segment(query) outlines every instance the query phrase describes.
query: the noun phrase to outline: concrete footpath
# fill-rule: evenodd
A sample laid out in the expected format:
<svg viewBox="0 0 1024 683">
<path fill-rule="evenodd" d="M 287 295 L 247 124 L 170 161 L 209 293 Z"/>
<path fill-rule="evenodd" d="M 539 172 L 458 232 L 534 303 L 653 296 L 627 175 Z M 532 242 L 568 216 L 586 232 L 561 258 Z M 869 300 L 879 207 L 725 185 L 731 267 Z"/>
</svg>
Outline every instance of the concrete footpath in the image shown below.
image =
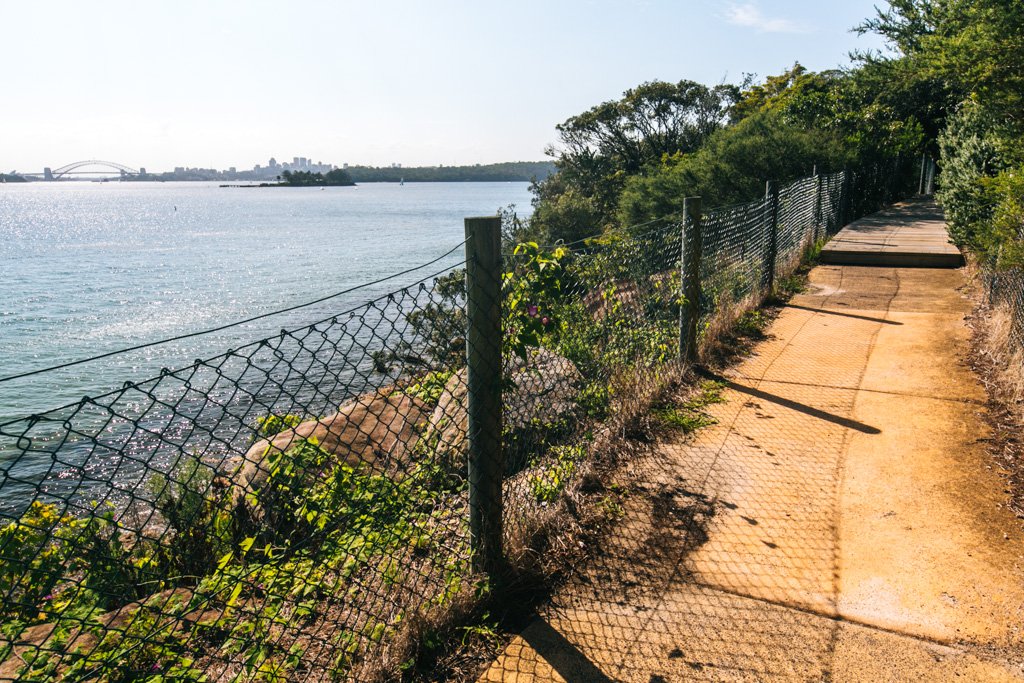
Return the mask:
<svg viewBox="0 0 1024 683">
<path fill-rule="evenodd" d="M 708 407 L 718 424 L 662 448 L 635 467 L 635 485 L 625 500 L 625 513 L 598 556 L 582 569 L 480 679 L 490 681 L 1024 681 L 1024 538 L 1020 521 L 1002 506 L 1006 494 L 985 448 L 984 391 L 966 363 L 970 333 L 963 319 L 970 311 L 961 270 L 827 265 L 812 270 L 808 291 L 793 298 L 751 356 L 726 374 L 725 403 Z"/>
</svg>

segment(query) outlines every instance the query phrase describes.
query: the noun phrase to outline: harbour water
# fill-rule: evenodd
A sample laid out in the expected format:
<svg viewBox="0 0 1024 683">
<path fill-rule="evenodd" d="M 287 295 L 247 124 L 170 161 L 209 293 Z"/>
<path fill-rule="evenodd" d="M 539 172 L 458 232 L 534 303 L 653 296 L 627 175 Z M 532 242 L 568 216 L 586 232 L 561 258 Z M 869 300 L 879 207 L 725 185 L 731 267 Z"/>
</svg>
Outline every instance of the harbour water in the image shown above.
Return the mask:
<svg viewBox="0 0 1024 683">
<path fill-rule="evenodd" d="M 239 189 L 218 187 L 216 183 L 85 183 L 11 184 L 0 188 L 0 376 L 14 375 L 139 344 L 214 327 L 324 296 L 432 260 L 463 242 L 463 217 L 491 214 L 512 203 L 521 214 L 530 210 L 527 183 L 468 183 L 366 184 L 356 187 Z M 297 311 L 211 334 L 0 384 L 0 424 L 153 376 L 165 367 L 179 367 L 284 329 L 305 325 L 421 279 L 429 271 L 419 271 Z M 461 248 L 431 268 L 431 273 L 462 259 Z"/>
</svg>

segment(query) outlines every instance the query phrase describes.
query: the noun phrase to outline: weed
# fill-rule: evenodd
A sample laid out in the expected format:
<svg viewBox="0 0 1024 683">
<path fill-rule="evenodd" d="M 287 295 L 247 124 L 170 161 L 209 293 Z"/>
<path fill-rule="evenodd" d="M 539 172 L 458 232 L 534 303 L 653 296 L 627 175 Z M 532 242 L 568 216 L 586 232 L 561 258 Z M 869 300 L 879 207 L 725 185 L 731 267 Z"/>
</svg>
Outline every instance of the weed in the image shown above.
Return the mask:
<svg viewBox="0 0 1024 683">
<path fill-rule="evenodd" d="M 653 415 L 663 424 L 670 427 L 680 429 L 685 433 L 691 433 L 701 428 L 715 424 L 717 421 L 704 413 L 697 411 L 691 411 L 669 406 L 656 408 L 652 411 Z"/>
<path fill-rule="evenodd" d="M 606 495 L 597 502 L 596 506 L 605 519 L 611 521 L 621 519 L 625 513 L 618 496 Z"/>
<path fill-rule="evenodd" d="M 450 378 L 455 374 L 454 370 L 438 370 L 427 373 L 415 382 L 401 389 L 402 393 L 418 399 L 429 405 L 437 404 Z"/>
<path fill-rule="evenodd" d="M 726 401 L 722 395 L 724 387 L 723 383 L 712 381 L 705 381 L 700 384 L 699 389 L 695 396 L 679 405 L 659 406 L 652 409 L 652 413 L 657 420 L 668 427 L 679 429 L 688 434 L 704 427 L 713 425 L 718 422 L 715 418 L 704 411 L 707 406 Z"/>
<path fill-rule="evenodd" d="M 784 299 L 803 292 L 806 290 L 806 278 L 802 275 L 798 273 L 789 276 L 780 278 L 776 280 L 776 293 L 777 297 Z"/>
<path fill-rule="evenodd" d="M 303 421 L 301 415 L 291 414 L 278 415 L 274 414 L 270 414 L 256 419 L 256 430 L 262 436 L 268 438 L 272 437 L 288 429 L 296 427 Z"/>
<path fill-rule="evenodd" d="M 550 455 L 550 462 L 536 474 L 532 475 L 529 480 L 530 489 L 535 499 L 540 503 L 551 503 L 555 501 L 565 488 L 577 469 L 578 465 L 585 457 L 585 446 L 580 444 L 569 446 L 557 446 L 552 449 Z"/>
<path fill-rule="evenodd" d="M 735 324 L 735 330 L 737 334 L 748 337 L 757 338 L 761 338 L 770 321 L 770 316 L 763 310 L 759 309 L 755 309 L 743 313 L 737 320 Z"/>
</svg>

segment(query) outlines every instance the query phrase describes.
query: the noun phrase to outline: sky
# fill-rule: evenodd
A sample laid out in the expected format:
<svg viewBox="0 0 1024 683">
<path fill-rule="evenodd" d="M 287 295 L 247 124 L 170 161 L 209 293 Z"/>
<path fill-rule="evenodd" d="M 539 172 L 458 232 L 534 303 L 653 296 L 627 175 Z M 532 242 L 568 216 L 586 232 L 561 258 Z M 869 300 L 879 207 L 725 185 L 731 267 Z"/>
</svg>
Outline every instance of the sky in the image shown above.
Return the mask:
<svg viewBox="0 0 1024 683">
<path fill-rule="evenodd" d="M 873 13 L 878 0 L 725 1 L 721 0 L 421 0 L 284 2 L 195 0 L 106 2 L 0 0 L 0 41 L 5 59 L 0 75 L 0 171 L 36 172 L 82 159 L 103 159 L 158 172 L 180 166 L 247 169 L 274 156 L 282 162 L 298 155 L 333 164 L 449 165 L 544 159 L 545 146 L 557 142 L 555 125 L 646 80 L 739 82 L 747 72 L 762 77 L 781 72 L 797 61 L 814 71 L 848 64 L 848 52 L 882 47 L 876 36 L 859 37 L 849 29 Z"/>
</svg>

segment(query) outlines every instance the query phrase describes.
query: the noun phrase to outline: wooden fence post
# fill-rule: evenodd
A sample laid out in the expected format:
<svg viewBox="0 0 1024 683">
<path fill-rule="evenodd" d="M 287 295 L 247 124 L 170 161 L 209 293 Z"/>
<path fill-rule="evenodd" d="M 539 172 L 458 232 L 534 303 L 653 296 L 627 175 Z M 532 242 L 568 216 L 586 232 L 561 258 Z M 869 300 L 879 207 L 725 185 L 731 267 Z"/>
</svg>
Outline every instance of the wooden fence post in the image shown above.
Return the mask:
<svg viewBox="0 0 1024 683">
<path fill-rule="evenodd" d="M 466 255 L 467 315 L 468 319 L 467 354 L 468 469 L 470 534 L 474 570 L 493 576 L 500 572 L 503 562 L 503 516 L 502 483 L 504 464 L 501 439 L 502 429 L 502 352 L 501 297 L 502 261 L 501 252 L 501 218 L 495 217 L 465 218 Z"/>
<path fill-rule="evenodd" d="M 775 275 L 778 245 L 779 197 L 778 187 L 774 181 L 770 180 L 766 182 L 766 198 L 770 203 L 769 238 L 766 257 L 764 278 L 766 285 L 766 294 L 769 296 L 774 293 Z"/>
<path fill-rule="evenodd" d="M 686 302 L 681 306 L 679 336 L 680 361 L 693 362 L 697 356 L 697 339 L 701 305 L 701 290 L 700 273 L 702 253 L 702 197 L 688 197 L 684 199 L 683 212 L 684 216 L 682 240 L 681 288 Z"/>
</svg>

